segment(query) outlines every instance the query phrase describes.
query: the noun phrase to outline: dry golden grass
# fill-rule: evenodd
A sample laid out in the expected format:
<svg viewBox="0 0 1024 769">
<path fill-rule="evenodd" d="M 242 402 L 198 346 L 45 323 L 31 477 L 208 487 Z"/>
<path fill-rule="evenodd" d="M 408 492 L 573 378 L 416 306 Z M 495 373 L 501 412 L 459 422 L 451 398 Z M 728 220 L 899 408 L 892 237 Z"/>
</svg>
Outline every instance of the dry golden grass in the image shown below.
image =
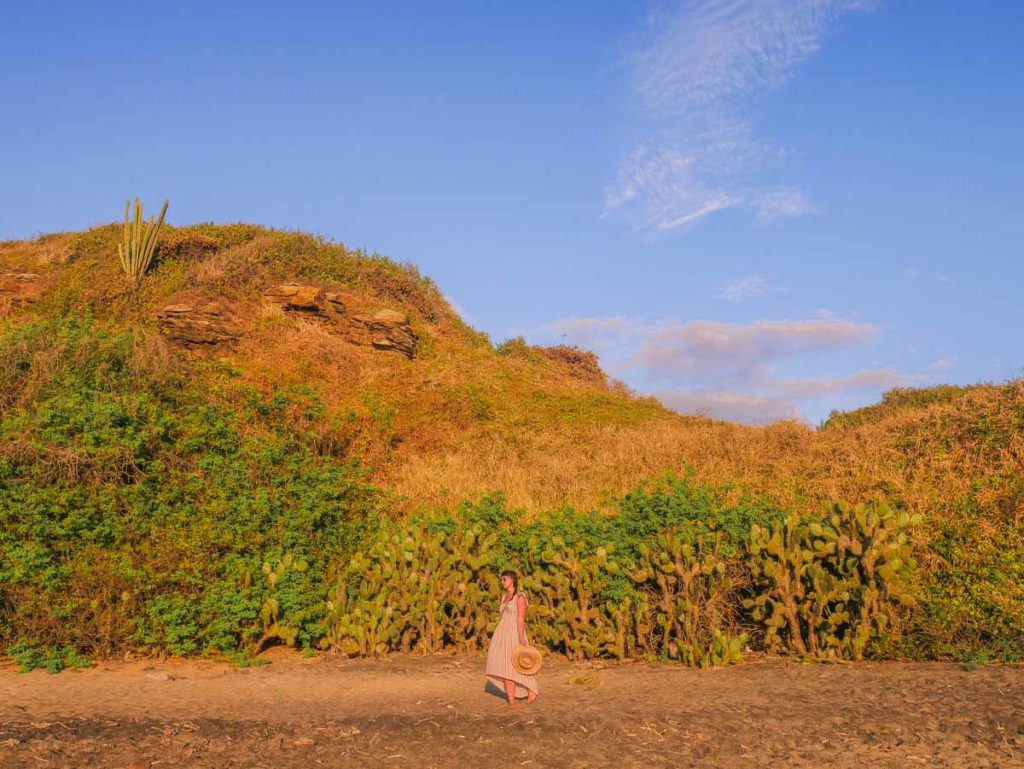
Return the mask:
<svg viewBox="0 0 1024 769">
<path fill-rule="evenodd" d="M 503 489 L 512 505 L 533 513 L 554 507 L 603 508 L 609 499 L 660 473 L 690 469 L 704 482 L 733 485 L 736 493 L 758 493 L 791 510 L 815 509 L 825 500 L 883 495 L 921 511 L 944 510 L 970 494 L 1002 524 L 1020 517 L 1020 503 L 1010 476 L 1022 472 L 1023 383 L 978 386 L 936 401 L 874 409 L 853 426 L 816 430 L 794 421 L 756 428 L 670 413 L 651 398 L 641 398 L 595 374 L 590 357 L 568 349 L 540 349 L 515 340 L 497 349 L 458 318 L 433 284 L 414 269 L 305 235 L 240 225 L 167 228 L 173 242 L 199 242 L 205 247 L 182 258 L 164 258 L 136 293 L 127 289 L 116 262 L 117 226 L 0 244 L 0 269 L 35 269 L 53 273 L 55 285 L 40 302 L 38 313 L 92 312 L 99 317 L 153 329 L 156 309 L 184 292 L 226 297 L 237 303 L 256 330 L 236 349 L 221 354 L 260 390 L 313 388 L 327 405 L 329 426 L 309 427 L 345 433 L 342 442 L 374 468 L 376 480 L 405 498 L 404 509 L 451 504 Z M 351 344 L 323 325 L 289 315 L 259 300 L 264 287 L 285 280 L 307 281 L 360 293 L 370 304 L 405 310 L 423 341 L 416 360 Z M 142 341 L 170 367 L 179 357 L 166 343 Z"/>
<path fill-rule="evenodd" d="M 1022 500 L 1007 495 L 1006 479 L 1024 474 L 1024 434 L 1021 430 L 1024 382 L 974 387 L 959 401 L 908 410 L 856 428 L 816 431 L 797 422 L 780 422 L 760 428 L 668 415 L 640 425 L 588 425 L 581 428 L 557 424 L 524 434 L 475 436 L 438 452 L 401 457 L 381 473 L 386 484 L 415 501 L 441 503 L 497 489 L 506 489 L 512 504 L 533 511 L 559 506 L 600 507 L 609 495 L 622 494 L 656 473 L 692 468 L 700 479 L 715 484 L 734 484 L 738 490 L 764 495 L 790 510 L 818 509 L 822 501 L 887 496 L 923 512 L 940 509 L 974 493 L 982 507 L 1004 507 L 1010 518 L 990 521 L 996 527 L 1009 520 L 1021 525 Z M 980 421 L 988 425 L 985 435 L 977 431 Z"/>
<path fill-rule="evenodd" d="M 74 237 L 70 234 L 61 233 L 41 236 L 31 241 L 0 241 L 0 262 L 7 271 L 45 271 L 49 265 L 64 265 L 71 256 L 70 240 Z"/>
</svg>

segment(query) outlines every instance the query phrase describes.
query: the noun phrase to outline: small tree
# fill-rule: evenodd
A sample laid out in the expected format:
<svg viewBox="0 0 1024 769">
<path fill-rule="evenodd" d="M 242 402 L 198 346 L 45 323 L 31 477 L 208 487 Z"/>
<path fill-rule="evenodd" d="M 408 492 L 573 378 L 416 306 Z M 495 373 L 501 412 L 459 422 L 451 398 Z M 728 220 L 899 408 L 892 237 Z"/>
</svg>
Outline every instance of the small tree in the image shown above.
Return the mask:
<svg viewBox="0 0 1024 769">
<path fill-rule="evenodd" d="M 147 223 L 143 217 L 143 207 L 137 197 L 134 202 L 134 217 L 130 220 L 131 203 L 126 201 L 123 235 L 123 242 L 118 247 L 121 264 L 125 272 L 137 284 L 147 271 L 151 263 L 159 231 L 163 223 L 168 204 L 166 199 L 154 224 L 154 216 Z"/>
</svg>

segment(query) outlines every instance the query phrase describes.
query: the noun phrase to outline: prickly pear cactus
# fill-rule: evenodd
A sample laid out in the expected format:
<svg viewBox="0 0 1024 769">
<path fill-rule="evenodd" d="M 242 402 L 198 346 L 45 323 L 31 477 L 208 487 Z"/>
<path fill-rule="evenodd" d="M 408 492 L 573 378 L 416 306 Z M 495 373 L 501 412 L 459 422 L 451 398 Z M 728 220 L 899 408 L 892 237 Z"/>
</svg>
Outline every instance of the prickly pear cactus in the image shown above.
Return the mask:
<svg viewBox="0 0 1024 769">
<path fill-rule="evenodd" d="M 640 546 L 641 559 L 639 567 L 630 572 L 630 577 L 649 594 L 654 620 L 653 634 L 643 639 L 641 645 L 650 653 L 659 654 L 698 667 L 729 664 L 741 660 L 747 634 L 730 635 L 723 629 L 737 625 L 733 609 L 740 586 L 738 569 L 721 556 L 720 538 L 714 535 L 699 537 L 693 542 L 685 542 L 672 532 L 663 532 L 651 543 Z"/>
<path fill-rule="evenodd" d="M 608 596 L 607 589 L 622 571 L 614 556 L 615 550 L 613 545 L 596 548 L 593 552 L 585 552 L 576 547 L 567 546 L 561 538 L 554 537 L 542 547 L 535 539 L 530 541 L 530 549 L 535 555 L 521 581 L 522 587 L 532 598 L 532 620 L 534 640 L 573 659 L 604 657 L 624 658 L 632 655 L 635 649 L 635 629 L 638 613 L 637 601 L 628 595 Z"/>
<path fill-rule="evenodd" d="M 450 535 L 443 532 L 430 533 L 419 523 L 412 523 L 379 539 L 367 553 L 356 555 L 339 576 L 327 605 L 327 631 L 320 645 L 350 655 L 382 655 L 392 651 L 436 652 L 446 648 L 473 650 L 485 643 L 493 601 L 487 599 L 497 593 L 497 578 L 494 573 L 496 534 L 485 534 L 479 527 L 463 528 Z"/>
<path fill-rule="evenodd" d="M 531 598 L 529 624 L 533 641 L 572 659 L 647 657 L 665 657 L 695 666 L 726 665 L 741 661 L 751 631 L 761 630 L 765 647 L 813 658 L 861 659 L 872 640 L 889 631 L 897 604 L 911 601 L 908 585 L 914 567 L 907 530 L 918 520 L 878 502 L 851 506 L 839 502 L 819 518 L 795 517 L 769 528 L 753 526 L 746 543 L 746 558 L 728 553 L 733 542 L 710 526 L 700 534 L 664 531 L 641 544 L 638 559 L 623 560 L 612 545 L 569 545 L 557 536 L 547 540 L 531 537 L 521 557 L 521 586 Z M 497 568 L 508 555 L 498 547 L 498 534 L 468 524 L 431 528 L 418 521 L 382 533 L 370 548 L 345 565 L 329 595 L 325 634 L 320 645 L 350 655 L 381 655 L 393 651 L 435 652 L 443 649 L 476 650 L 485 645 L 496 622 Z M 264 636 L 288 639 L 292 624 L 283 620 L 273 594 L 268 596 L 263 611 Z M 280 578 L 283 561 L 266 572 L 269 581 Z"/>
<path fill-rule="evenodd" d="M 304 561 L 295 559 L 292 554 L 285 554 L 275 565 L 266 560 L 261 567 L 265 578 L 265 590 L 260 612 L 259 636 L 251 652 L 259 653 L 269 641 L 276 639 L 283 640 L 289 647 L 294 645 L 299 632 L 299 628 L 306 614 L 300 610 L 292 611 L 285 616 L 282 606 L 280 591 L 289 573 L 298 574 L 306 571 L 309 565 Z"/>
<path fill-rule="evenodd" d="M 912 602 L 908 584 L 916 564 L 912 557 L 908 531 L 921 517 L 895 511 L 883 503 L 864 503 L 854 506 L 841 502 L 833 505 L 821 519 L 794 518 L 770 530 L 754 526 L 748 544 L 748 555 L 758 594 L 744 603 L 753 618 L 764 627 L 766 646 L 813 658 L 862 659 L 870 641 L 889 629 L 897 604 Z"/>
</svg>

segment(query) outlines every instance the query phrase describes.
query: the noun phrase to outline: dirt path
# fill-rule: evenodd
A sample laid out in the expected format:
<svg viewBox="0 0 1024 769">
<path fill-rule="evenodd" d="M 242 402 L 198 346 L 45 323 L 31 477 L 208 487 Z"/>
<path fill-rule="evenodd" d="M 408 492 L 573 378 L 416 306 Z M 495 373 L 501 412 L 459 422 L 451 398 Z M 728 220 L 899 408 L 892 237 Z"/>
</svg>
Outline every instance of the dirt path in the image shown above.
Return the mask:
<svg viewBox="0 0 1024 769">
<path fill-rule="evenodd" d="M 542 673 L 539 703 L 508 711 L 500 698 L 484 692 L 483 659 L 468 657 L 395 657 L 385 660 L 345 660 L 327 656 L 307 660 L 279 651 L 269 666 L 242 670 L 210 662 L 118 663 L 52 676 L 40 671 L 21 676 L 9 666 L 0 669 L 0 767 L 232 767 L 288 769 L 321 765 L 336 767 L 762 767 L 1024 767 L 1024 666 L 994 666 L 968 671 L 951 664 L 800 665 L 773 661 L 708 671 L 645 664 L 593 667 L 548 660 Z"/>
</svg>

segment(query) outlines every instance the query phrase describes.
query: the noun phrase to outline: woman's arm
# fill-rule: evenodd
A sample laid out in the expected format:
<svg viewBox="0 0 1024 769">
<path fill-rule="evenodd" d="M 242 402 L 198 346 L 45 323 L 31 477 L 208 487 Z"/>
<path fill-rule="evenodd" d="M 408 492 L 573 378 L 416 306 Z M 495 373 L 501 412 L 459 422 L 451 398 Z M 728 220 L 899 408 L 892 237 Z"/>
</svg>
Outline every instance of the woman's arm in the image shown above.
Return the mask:
<svg viewBox="0 0 1024 769">
<path fill-rule="evenodd" d="M 527 643 L 525 631 L 525 618 L 527 610 L 527 602 L 525 597 L 521 592 L 517 597 L 517 604 L 518 626 L 519 642 L 525 646 Z"/>
</svg>

